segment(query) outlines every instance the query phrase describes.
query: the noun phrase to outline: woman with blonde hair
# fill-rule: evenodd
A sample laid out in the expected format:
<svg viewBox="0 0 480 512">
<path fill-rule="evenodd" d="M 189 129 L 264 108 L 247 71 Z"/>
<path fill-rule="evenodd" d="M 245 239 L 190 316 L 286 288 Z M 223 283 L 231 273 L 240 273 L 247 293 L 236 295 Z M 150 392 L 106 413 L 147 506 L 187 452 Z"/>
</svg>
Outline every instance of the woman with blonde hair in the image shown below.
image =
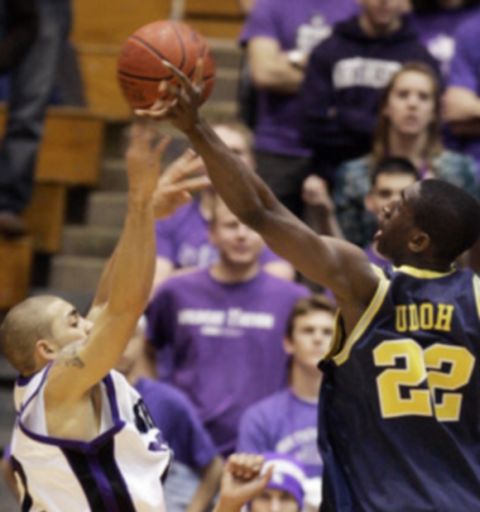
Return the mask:
<svg viewBox="0 0 480 512">
<path fill-rule="evenodd" d="M 377 126 L 374 134 L 371 153 L 363 157 L 343 163 L 336 173 L 335 180 L 334 198 L 338 220 L 345 238 L 361 246 L 365 246 L 370 243 L 376 227 L 376 221 L 372 214 L 365 209 L 364 198 L 371 188 L 371 172 L 384 157 L 401 157 L 410 160 L 418 170 L 420 179 L 436 177 L 445 180 L 462 188 L 478 197 L 475 162 L 470 157 L 445 149 L 442 142 L 441 91 L 436 75 L 429 67 L 422 63 L 413 62 L 406 64 L 393 75 L 380 100 Z"/>
</svg>

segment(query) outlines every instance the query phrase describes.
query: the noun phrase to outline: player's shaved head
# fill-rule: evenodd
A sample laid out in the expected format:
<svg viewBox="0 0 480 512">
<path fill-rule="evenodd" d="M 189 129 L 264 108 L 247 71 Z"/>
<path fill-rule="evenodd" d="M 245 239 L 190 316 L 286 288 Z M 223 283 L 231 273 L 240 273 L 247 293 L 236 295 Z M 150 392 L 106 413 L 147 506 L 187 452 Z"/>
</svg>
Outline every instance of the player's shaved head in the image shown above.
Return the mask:
<svg viewBox="0 0 480 512">
<path fill-rule="evenodd" d="M 49 311 L 49 306 L 60 299 L 56 297 L 47 295 L 32 297 L 27 299 L 15 306 L 9 311 L 0 327 L 0 348 L 7 359 L 22 375 L 29 375 L 35 371 L 35 367 L 34 348 L 37 341 L 41 339 L 47 339 L 52 337 L 52 326 L 53 316 Z"/>
<path fill-rule="evenodd" d="M 413 212 L 415 225 L 429 235 L 437 258 L 451 262 L 461 255 L 465 251 L 472 247 L 480 236 L 480 204 L 472 195 L 457 187 L 444 181 L 431 179 L 419 183 L 419 193 L 413 204 Z"/>
</svg>

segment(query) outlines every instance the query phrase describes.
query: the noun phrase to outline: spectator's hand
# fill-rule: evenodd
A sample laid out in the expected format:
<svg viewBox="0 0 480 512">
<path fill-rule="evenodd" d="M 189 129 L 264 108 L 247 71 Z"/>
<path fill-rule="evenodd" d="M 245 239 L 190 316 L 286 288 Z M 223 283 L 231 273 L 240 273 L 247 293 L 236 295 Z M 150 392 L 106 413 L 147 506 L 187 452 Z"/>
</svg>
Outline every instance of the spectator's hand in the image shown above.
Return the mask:
<svg viewBox="0 0 480 512">
<path fill-rule="evenodd" d="M 205 172 L 203 160 L 191 149 L 187 149 L 182 155 L 167 167 L 158 180 L 154 196 L 154 209 L 156 218 L 164 218 L 172 214 L 177 208 L 191 200 L 191 193 L 210 186 L 210 182 Z"/>
<path fill-rule="evenodd" d="M 151 200 L 155 189 L 160 171 L 160 159 L 169 141 L 165 139 L 155 142 L 158 134 L 152 127 L 144 123 L 136 123 L 131 127 L 129 145 L 126 154 L 127 171 L 130 196 L 145 201 Z"/>
<path fill-rule="evenodd" d="M 333 202 L 329 194 L 327 185 L 325 181 L 316 175 L 310 175 L 305 180 L 303 184 L 302 198 L 305 203 L 315 208 L 324 215 L 330 215 L 334 213 L 335 207 Z"/>
<path fill-rule="evenodd" d="M 167 92 L 170 99 L 164 100 L 159 99 L 148 109 L 139 109 L 135 110 L 135 114 L 142 117 L 149 117 L 158 120 L 168 119 L 180 130 L 184 132 L 190 131 L 199 122 L 198 109 L 202 101 L 201 95 L 203 88 L 203 59 L 198 59 L 193 79 L 191 81 L 184 73 L 167 61 L 163 60 L 163 64 L 177 77 L 182 85 L 179 87 L 166 81 L 160 82 L 159 89 L 161 93 Z"/>
<path fill-rule="evenodd" d="M 480 116 L 480 101 L 477 97 L 474 92 L 462 87 L 450 87 L 447 91 L 443 98 L 442 104 L 443 110 L 443 116 L 446 121 L 452 123 L 468 121 L 476 118 Z"/>
<path fill-rule="evenodd" d="M 260 475 L 264 459 L 259 455 L 243 454 L 234 454 L 229 457 L 225 466 L 222 478 L 219 499 L 214 512 L 237 512 L 248 502 L 263 491 L 270 480 L 273 470 L 273 465 L 262 475 Z"/>
</svg>

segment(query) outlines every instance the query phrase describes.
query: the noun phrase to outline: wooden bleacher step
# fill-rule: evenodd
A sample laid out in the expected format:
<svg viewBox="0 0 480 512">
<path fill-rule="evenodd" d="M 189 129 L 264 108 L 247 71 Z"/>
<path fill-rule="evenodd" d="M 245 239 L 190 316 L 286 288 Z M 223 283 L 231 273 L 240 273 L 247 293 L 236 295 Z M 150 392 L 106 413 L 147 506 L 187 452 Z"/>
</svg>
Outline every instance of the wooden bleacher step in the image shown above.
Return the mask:
<svg viewBox="0 0 480 512">
<path fill-rule="evenodd" d="M 104 136 L 104 121 L 96 115 L 82 108 L 64 107 L 50 107 L 47 113 L 45 129 L 35 172 L 35 181 L 43 183 L 59 183 L 67 185 L 87 185 L 92 186 L 98 183 Z M 0 136 L 3 135 L 6 117 L 6 110 L 4 104 L 0 109 Z"/>
<path fill-rule="evenodd" d="M 5 310 L 15 305 L 26 297 L 29 289 L 31 272 L 33 249 L 33 241 L 32 237 L 27 236 L 15 239 L 11 239 L 0 237 L 0 310 Z"/>
<path fill-rule="evenodd" d="M 67 186 L 60 184 L 36 183 L 31 201 L 23 216 L 27 224 L 28 231 L 33 237 L 35 250 L 44 253 L 54 253 L 58 251 L 60 247 L 63 226 L 64 226 L 67 195 Z"/>
</svg>

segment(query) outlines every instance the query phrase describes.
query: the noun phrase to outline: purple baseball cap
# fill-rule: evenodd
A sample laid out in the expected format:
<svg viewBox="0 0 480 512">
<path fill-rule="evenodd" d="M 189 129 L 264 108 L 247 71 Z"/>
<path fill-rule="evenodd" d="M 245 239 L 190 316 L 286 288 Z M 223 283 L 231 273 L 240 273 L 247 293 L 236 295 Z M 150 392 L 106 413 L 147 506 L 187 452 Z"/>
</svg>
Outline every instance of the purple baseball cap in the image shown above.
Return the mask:
<svg viewBox="0 0 480 512">
<path fill-rule="evenodd" d="M 265 460 L 262 470 L 262 474 L 271 466 L 275 467 L 270 481 L 267 485 L 267 489 L 275 489 L 288 492 L 294 497 L 300 509 L 303 509 L 304 492 L 304 484 L 306 477 L 304 470 L 301 464 L 290 456 L 277 453 L 270 452 L 262 454 Z"/>
</svg>

